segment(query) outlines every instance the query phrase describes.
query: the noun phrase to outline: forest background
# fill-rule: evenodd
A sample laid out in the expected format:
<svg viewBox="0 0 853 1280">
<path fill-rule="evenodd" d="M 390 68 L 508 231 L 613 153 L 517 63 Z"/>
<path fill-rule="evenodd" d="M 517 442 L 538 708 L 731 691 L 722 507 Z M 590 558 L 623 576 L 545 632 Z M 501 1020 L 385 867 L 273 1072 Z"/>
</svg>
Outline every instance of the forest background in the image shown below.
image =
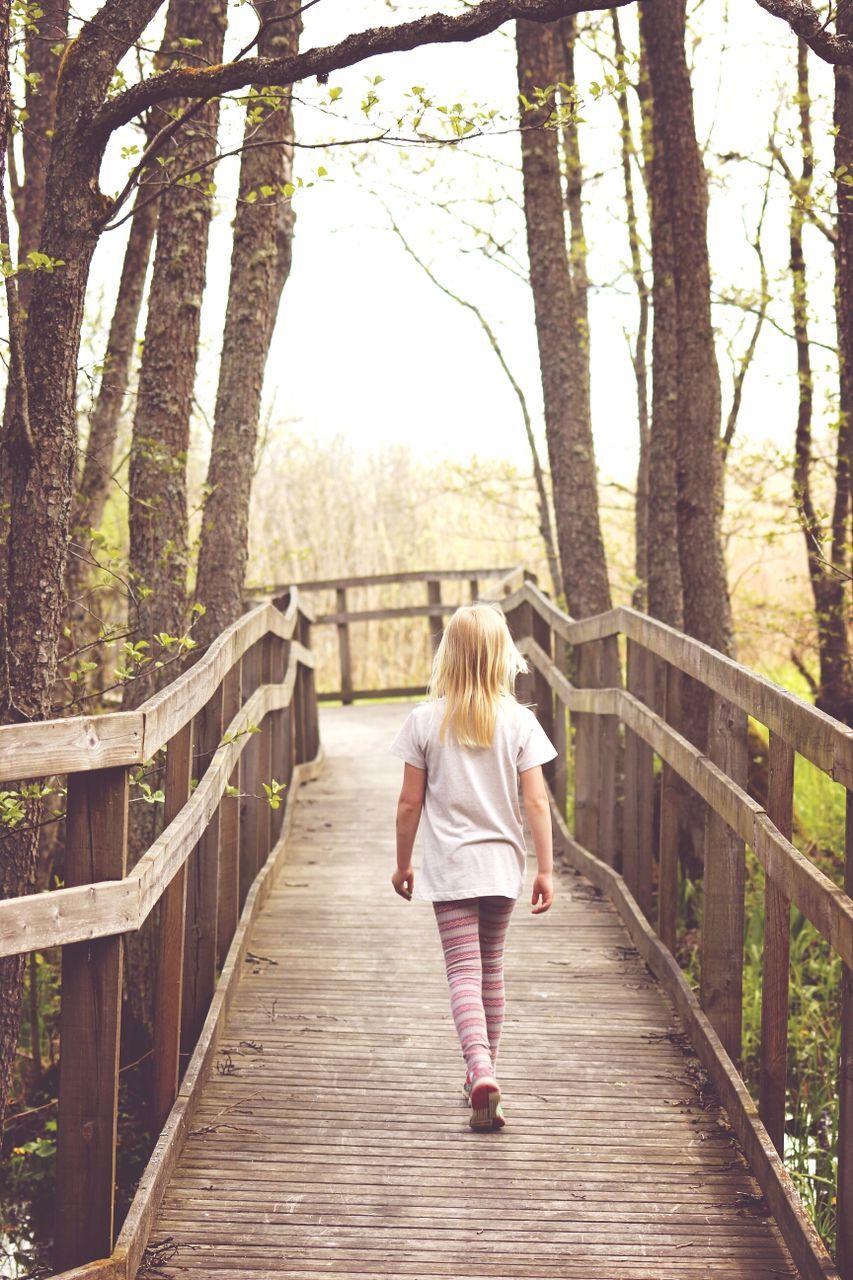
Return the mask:
<svg viewBox="0 0 853 1280">
<path fill-rule="evenodd" d="M 842 317 L 836 315 L 847 170 L 837 96 L 845 78 L 759 5 L 658 0 L 659 35 L 641 52 L 643 13 L 630 4 L 561 20 L 544 47 L 540 24 L 502 27 L 468 45 L 440 44 L 299 77 L 296 86 L 246 81 L 212 97 L 136 102 L 132 86 L 157 73 L 231 62 L 256 39 L 259 53 L 285 59 L 340 39 L 341 6 L 313 0 L 297 16 L 283 3 L 156 6 L 115 67 L 102 49 L 104 158 L 90 161 L 110 201 L 93 213 L 72 151 L 49 172 L 68 198 L 51 205 L 48 172 L 60 69 L 70 51 L 65 92 L 72 96 L 96 5 L 12 4 L 6 245 L 10 378 L 6 394 L 3 590 L 4 720 L 139 703 L 240 612 L 242 592 L 314 577 L 523 562 L 577 616 L 626 601 L 673 622 L 850 722 L 850 456 Z M 56 957 L 39 955 L 24 969 L 4 962 L 0 1076 L 10 1081 L 4 1228 L 11 1276 L 48 1244 L 57 1061 Z M 789 1161 L 826 1240 L 833 1241 L 838 968 L 802 921 L 796 924 Z M 58 882 L 62 868 L 61 791 L 28 796 L 4 791 L 4 896 Z M 698 365 L 681 351 L 668 376 L 682 425 L 681 477 L 649 464 L 655 430 L 676 461 L 676 423 L 666 421 L 663 240 L 689 223 L 708 227 L 706 260 L 682 253 L 681 329 L 711 327 Z M 430 657 L 425 627 L 400 632 L 378 622 L 357 632 L 355 684 L 420 682 Z M 799 770 L 797 823 L 800 843 L 841 883 L 843 796 L 814 771 Z M 145 1060 L 151 989 L 151 938 L 127 950 L 126 1065 Z M 655 206 L 653 161 L 669 146 L 702 158 L 680 211 Z M 695 967 L 701 916 L 701 870 L 685 844 L 680 960 Z M 747 999 L 747 1052 L 755 1053 L 761 881 L 752 867 L 746 949 L 755 982 Z M 414 21 L 431 8 L 362 0 L 345 8 L 348 28 Z M 123 1177 L 129 1187 L 151 1140 L 128 1077 Z M 143 850 L 159 825 L 157 776 L 138 778 L 131 856 Z M 64 529 L 17 516 L 65 485 L 58 501 L 72 503 Z M 318 631 L 321 688 L 335 684 L 334 637 Z M 538 184 L 552 161 L 561 184 L 556 224 Z M 54 550 L 59 568 L 43 580 L 30 569 Z M 840 5 L 834 28 L 844 35 L 848 5 Z M 90 275 L 67 269 L 92 255 Z M 192 114 L 174 130 L 173 105 Z M 713 358 L 723 394 L 715 410 Z"/>
</svg>

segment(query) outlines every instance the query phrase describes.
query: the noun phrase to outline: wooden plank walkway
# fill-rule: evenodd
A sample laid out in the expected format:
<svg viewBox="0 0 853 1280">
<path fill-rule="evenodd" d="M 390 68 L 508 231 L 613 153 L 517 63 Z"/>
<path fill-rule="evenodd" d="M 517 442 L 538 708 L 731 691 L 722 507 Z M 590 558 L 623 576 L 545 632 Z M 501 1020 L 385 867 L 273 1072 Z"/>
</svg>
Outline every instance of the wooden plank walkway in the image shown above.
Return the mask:
<svg viewBox="0 0 853 1280">
<path fill-rule="evenodd" d="M 300 792 L 287 863 L 257 922 L 221 1050 L 151 1236 L 158 1276 L 309 1280 L 331 1275 L 466 1280 L 705 1280 L 761 1280 L 798 1274 L 694 1057 L 682 1041 L 672 1007 L 642 964 L 613 908 L 580 876 L 563 871 L 551 913 L 535 919 L 521 902 L 509 934 L 507 1018 L 499 1063 L 509 1126 L 500 1134 L 472 1135 L 459 1090 L 463 1074 L 430 907 L 397 899 L 391 888 L 394 807 L 402 768 L 386 747 L 408 707 L 383 704 L 323 710 L 320 727 L 328 759 L 321 778 Z"/>
</svg>

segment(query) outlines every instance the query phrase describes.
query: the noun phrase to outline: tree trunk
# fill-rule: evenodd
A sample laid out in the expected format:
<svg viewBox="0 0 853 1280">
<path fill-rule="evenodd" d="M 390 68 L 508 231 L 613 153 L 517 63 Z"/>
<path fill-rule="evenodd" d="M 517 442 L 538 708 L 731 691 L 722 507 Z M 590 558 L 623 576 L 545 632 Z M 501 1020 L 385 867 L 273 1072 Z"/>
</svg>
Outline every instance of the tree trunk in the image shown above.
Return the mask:
<svg viewBox="0 0 853 1280">
<path fill-rule="evenodd" d="M 188 562 L 186 464 L 198 352 L 200 312 L 205 283 L 211 200 L 202 193 L 208 182 L 205 164 L 215 152 L 218 102 L 207 102 L 179 132 L 168 153 L 175 172 L 196 171 L 203 175 L 200 183 L 172 183 L 160 197 L 158 229 L 130 458 L 130 576 L 134 597 L 129 624 L 136 637 L 147 641 L 155 652 L 154 633 L 183 634 L 186 622 Z M 195 52 L 209 64 L 220 63 L 226 23 L 226 0 L 217 0 L 200 8 L 193 0 L 173 0 L 170 7 L 176 30 L 201 41 Z M 136 707 L 175 674 L 167 667 L 155 671 L 153 662 L 125 688 L 124 707 Z"/>
<path fill-rule="evenodd" d="M 72 538 L 67 575 L 68 623 L 72 633 L 69 650 L 91 639 L 92 619 L 81 598 L 90 566 L 90 557 L 87 553 L 88 530 L 100 526 L 110 489 L 115 445 L 130 374 L 144 289 L 159 208 L 159 200 L 152 198 L 160 183 L 150 172 L 141 174 L 124 256 L 121 276 L 103 363 L 100 386 L 90 422 L 86 451 L 72 507 Z M 161 47 L 155 59 L 155 70 L 165 70 L 179 34 L 174 8 L 170 7 Z M 159 105 L 150 111 L 145 126 L 145 145 L 149 143 L 169 118 Z"/>
<path fill-rule="evenodd" d="M 140 189 L 125 251 L 120 284 L 104 358 L 99 390 L 91 418 L 84 462 L 75 494 L 72 515 L 72 545 L 68 562 L 67 593 L 72 638 L 69 649 L 88 640 L 90 614 L 80 599 L 93 561 L 88 551 L 90 529 L 98 527 L 102 520 L 112 480 L 113 458 L 120 417 L 126 394 L 151 247 L 157 222 L 157 204 L 143 185 Z"/>
<path fill-rule="evenodd" d="M 575 48 L 577 36 L 577 15 L 560 20 L 557 37 L 560 57 L 558 65 L 565 88 L 562 99 L 567 112 L 561 128 L 565 174 L 565 206 L 569 222 L 569 260 L 571 287 L 570 292 L 572 322 L 567 337 L 570 342 L 576 381 L 577 415 L 586 419 L 591 435 L 590 385 L 590 332 L 588 306 L 587 246 L 585 237 L 583 213 L 583 173 L 578 126 L 574 108 L 575 64 Z"/>
<path fill-rule="evenodd" d="M 0 959 L 0 1157 L 2 1153 L 3 1125 L 16 1051 L 21 1000 L 23 995 L 25 956 L 13 956 Z M 10 0 L 0 0 L 0 197 L 5 212 L 6 155 L 12 120 L 12 112 L 9 65 Z M 0 891 L 5 898 L 18 884 L 18 862 L 26 862 L 27 845 L 32 845 L 33 841 L 27 841 L 23 849 L 3 850 L 3 856 L 0 860 Z M 34 862 L 35 851 L 33 846 L 32 857 Z"/>
<path fill-rule="evenodd" d="M 677 422 L 676 467 L 678 553 L 683 597 L 683 625 L 686 632 L 726 654 L 732 649 L 731 612 L 721 540 L 722 480 L 720 435 L 721 397 L 710 310 L 710 278 L 706 222 L 707 200 L 706 177 L 696 139 L 690 78 L 685 53 L 685 0 L 657 0 L 654 6 L 639 6 L 640 27 L 646 53 L 652 102 L 653 192 L 655 294 L 653 412 L 675 413 Z M 664 551 L 656 539 L 653 547 L 650 539 L 650 597 L 653 556 L 657 562 Z M 652 486 L 657 483 L 654 473 L 660 455 L 652 459 Z M 660 385 L 659 358 L 667 384 Z M 695 725 L 700 739 L 704 741 L 702 724 Z M 653 420 L 653 453 L 658 422 Z M 672 378 L 673 353 L 676 361 L 676 378 Z M 675 401 L 662 402 L 675 391 Z"/>
<path fill-rule="evenodd" d="M 25 97 L 26 125 L 22 135 L 22 150 L 24 165 L 23 179 L 15 195 L 15 212 L 19 230 L 19 258 L 24 261 L 29 252 L 40 248 L 51 146 L 51 135 L 55 125 L 58 70 L 68 35 L 69 0 L 41 0 L 39 7 L 42 13 L 27 31 L 25 40 L 26 52 L 27 80 Z M 23 273 L 20 282 L 20 291 L 24 307 L 28 307 L 33 277 L 31 273 Z"/>
<path fill-rule="evenodd" d="M 798 42 L 796 102 L 798 111 L 801 164 L 799 178 L 788 172 L 791 189 L 789 232 L 793 327 L 797 358 L 798 394 L 793 491 L 805 539 L 808 570 L 815 608 L 819 670 L 817 682 L 805 671 L 812 684 L 816 706 L 849 724 L 853 723 L 853 684 L 848 629 L 848 588 L 844 578 L 849 560 L 847 542 L 850 460 L 850 424 L 853 405 L 853 376 L 849 373 L 853 349 L 853 307 L 851 303 L 851 230 L 846 209 L 853 206 L 847 185 L 840 181 L 837 189 L 838 211 L 836 254 L 836 288 L 840 375 L 840 416 L 833 508 L 829 532 L 815 506 L 812 489 L 813 379 L 803 227 L 811 200 L 814 168 L 807 44 L 802 40 Z M 836 125 L 836 165 L 843 176 L 853 161 L 853 74 L 849 68 L 836 69 L 835 121 Z"/>
<path fill-rule="evenodd" d="M 571 295 L 572 283 L 567 252 L 557 133 L 555 127 L 546 127 L 554 106 L 550 102 L 522 112 L 522 162 L 527 240 L 543 388 L 547 438 L 553 485 L 558 544 L 569 611 L 578 618 L 612 607 L 598 507 L 596 467 L 585 386 L 584 360 L 579 360 L 580 344 L 570 340 L 577 332 Z M 546 89 L 559 81 L 555 27 L 521 20 L 517 21 L 518 90 L 531 104 L 536 102 L 536 89 Z"/>
<path fill-rule="evenodd" d="M 649 614 L 681 630 L 684 620 L 681 564 L 677 553 L 678 539 L 676 462 L 678 433 L 678 387 L 679 383 L 676 293 L 674 279 L 674 248 L 663 149 L 654 130 L 654 107 L 648 77 L 648 61 L 641 41 L 641 83 L 646 88 L 640 99 L 643 116 L 643 145 L 649 206 L 653 276 L 652 385 L 652 410 L 648 445 L 647 606 Z"/>
<path fill-rule="evenodd" d="M 293 127 L 290 93 L 261 92 L 247 104 L 244 140 L 250 144 L 263 141 L 264 147 L 249 145 L 242 156 L 223 344 L 199 556 L 196 598 L 207 610 L 196 624 L 195 636 L 202 643 L 209 643 L 241 614 L 248 548 L 248 522 L 264 373 L 280 298 L 291 267 L 294 217 L 291 201 L 281 191 L 292 179 Z M 259 56 L 287 56 L 297 53 L 301 27 L 290 0 L 266 0 L 255 5 L 263 25 L 258 44 Z M 264 187 L 275 189 L 271 198 L 248 201 L 246 197 Z M 259 103 L 266 111 L 262 123 L 256 121 Z"/>
<path fill-rule="evenodd" d="M 117 59 L 141 30 L 123 13 L 113 13 L 105 24 L 85 29 L 64 55 L 46 192 L 41 247 L 46 254 L 65 263 L 61 270 L 34 273 L 26 332 L 24 394 L 10 397 L 3 435 L 3 464 L 11 487 L 10 526 L 4 545 L 5 578 L 1 620 L 3 662 L 0 668 L 0 719 L 4 724 L 43 719 L 50 711 L 64 598 L 63 590 L 76 438 L 75 403 L 77 365 L 86 283 L 105 202 L 96 185 L 101 155 L 86 136 L 84 127 L 105 95 Z M 0 961 L 0 1130 L 9 1092 L 23 991 L 23 956 Z M 25 824 L 5 834 L 0 869 L 0 896 L 24 895 L 34 884 L 40 802 L 30 801 Z M 137 15 L 145 26 L 147 13 Z"/>
<path fill-rule="evenodd" d="M 174 665 L 154 666 L 160 649 L 154 635 L 165 632 L 174 637 L 184 634 L 187 620 L 188 526 L 186 467 L 198 353 L 201 304 L 205 285 L 208 237 L 212 208 L 210 199 L 203 194 L 208 178 L 204 164 L 215 154 L 218 101 L 205 103 L 180 130 L 168 149 L 174 173 L 199 172 L 201 182 L 173 183 L 160 195 L 156 244 L 130 456 L 130 576 L 133 598 L 129 605 L 129 627 L 134 639 L 148 642 L 149 663 L 125 686 L 123 707 L 135 708 L 175 676 Z M 143 928 L 126 940 L 125 1039 L 130 1052 L 137 1056 L 148 1047 L 153 1029 L 152 1006 L 156 968 L 157 913 L 153 913 Z M 226 1 L 214 0 L 200 9 L 194 0 L 171 0 L 168 22 L 172 30 L 200 41 L 194 52 L 208 64 L 220 63 L 226 26 Z M 129 831 L 129 867 L 133 866 L 156 835 L 159 813 L 152 805 L 132 804 Z M 181 45 L 175 44 L 175 56 L 181 59 Z"/>
<path fill-rule="evenodd" d="M 637 153 L 632 130 L 627 89 L 621 86 L 616 96 L 620 119 L 621 162 L 625 195 L 626 219 L 632 278 L 638 299 L 638 326 L 632 357 L 637 397 L 639 448 L 635 505 L 635 584 L 632 594 L 632 605 L 641 611 L 648 608 L 649 555 L 648 551 L 649 529 L 650 430 L 648 384 L 648 345 L 651 299 L 643 267 L 632 164 Z M 627 70 L 627 61 L 617 8 L 611 11 L 617 70 L 621 78 Z M 644 106 L 644 117 L 648 119 L 648 86 L 645 59 L 640 64 L 638 95 Z M 680 579 L 678 577 L 676 597 L 680 608 Z M 671 519 L 674 528 L 674 500 L 670 504 Z"/>
<path fill-rule="evenodd" d="M 44 214 L 52 132 L 55 124 L 59 56 L 50 50 L 66 42 L 69 6 L 66 0 L 43 0 L 40 16 L 28 24 L 25 39 L 27 77 L 25 93 L 26 127 L 22 132 L 21 149 L 24 173 L 16 172 L 14 146 L 8 139 L 4 147 L 4 166 L 8 155 L 10 167 L 9 179 L 18 231 L 18 261 L 26 261 L 29 252 L 39 249 Z M 6 468 L 0 466 L 0 547 L 6 548 L 10 536 L 11 476 Z M 23 270 L 16 282 L 18 299 L 25 318 L 31 295 L 34 274 Z M 14 400 L 16 378 L 9 376 L 5 392 L 4 422 L 11 422 L 15 412 Z M 0 557 L 0 595 L 6 595 L 7 558 L 4 552 Z M 11 244 L 10 238 L 4 234 L 3 239 Z"/>
</svg>

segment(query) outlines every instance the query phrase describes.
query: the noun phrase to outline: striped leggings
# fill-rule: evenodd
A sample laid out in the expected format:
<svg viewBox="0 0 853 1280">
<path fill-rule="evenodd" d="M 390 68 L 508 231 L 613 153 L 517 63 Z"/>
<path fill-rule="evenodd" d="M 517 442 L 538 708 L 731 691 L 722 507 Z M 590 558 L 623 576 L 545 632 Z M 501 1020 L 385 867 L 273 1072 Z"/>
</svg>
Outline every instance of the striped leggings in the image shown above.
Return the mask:
<svg viewBox="0 0 853 1280">
<path fill-rule="evenodd" d="M 453 1017 L 469 1076 L 494 1073 L 505 1008 L 503 961 L 505 939 L 515 900 L 500 896 L 492 896 L 433 903 L 445 961 Z"/>
</svg>

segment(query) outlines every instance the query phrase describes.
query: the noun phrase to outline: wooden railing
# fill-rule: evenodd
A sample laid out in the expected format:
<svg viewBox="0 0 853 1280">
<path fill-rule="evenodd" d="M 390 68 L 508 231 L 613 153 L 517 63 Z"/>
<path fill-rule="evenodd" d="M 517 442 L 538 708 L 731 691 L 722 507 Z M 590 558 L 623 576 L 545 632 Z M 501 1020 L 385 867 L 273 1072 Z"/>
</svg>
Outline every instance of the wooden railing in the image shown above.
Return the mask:
<svg viewBox="0 0 853 1280">
<path fill-rule="evenodd" d="M 853 1277 L 853 730 L 715 650 L 629 607 L 574 622 L 528 580 L 500 602 L 512 632 L 533 668 L 519 694 L 536 704 L 539 718 L 561 751 L 549 774 L 553 813 L 567 860 L 613 899 L 645 962 L 668 991 L 730 1117 L 738 1139 L 804 1278 Z M 782 1159 L 785 1112 L 789 980 L 790 905 L 795 905 L 842 959 L 842 1043 L 839 1068 L 840 1113 L 837 1142 L 837 1269 L 804 1209 Z M 842 890 L 791 844 L 794 756 L 797 752 L 846 788 L 846 870 Z M 705 801 L 701 982 L 698 999 L 674 958 L 678 854 L 678 810 L 688 787 Z M 748 843 L 766 873 L 759 1104 L 757 1109 L 740 1074 L 744 927 L 745 847 Z M 747 714 L 769 729 L 769 794 L 766 810 L 747 793 Z M 688 678 L 703 686 L 710 704 L 707 755 L 687 740 L 681 710 Z M 573 829 L 566 822 L 566 711 L 573 725 Z M 621 866 L 617 868 L 617 749 L 620 725 L 624 736 L 621 820 Z M 653 821 L 654 753 L 663 764 L 659 821 Z M 625 637 L 626 680 L 622 682 L 618 636 Z M 566 677 L 568 653 L 575 682 Z"/>
<path fill-rule="evenodd" d="M 668 992 L 734 1126 L 734 1130 L 801 1273 L 808 1280 L 853 1279 L 853 731 L 715 650 L 627 607 L 575 622 L 556 607 L 519 568 L 380 576 L 303 584 L 302 590 L 335 590 L 339 608 L 315 621 L 338 628 L 341 668 L 340 699 L 424 693 L 424 688 L 353 690 L 347 626 L 369 617 L 427 618 L 433 635 L 454 605 L 441 600 L 441 582 L 468 581 L 470 596 L 497 600 L 532 668 L 517 692 L 531 703 L 560 751 L 547 771 L 559 839 L 567 860 L 612 898 L 646 963 Z M 275 812 L 257 798 L 266 779 L 288 782 L 289 798 L 320 753 L 308 614 L 293 590 L 284 609 L 260 604 L 220 637 L 196 666 L 137 711 L 0 729 L 0 778 L 68 774 L 65 889 L 0 903 L 0 955 L 63 946 L 62 1055 L 59 1112 L 57 1259 L 74 1276 L 134 1277 L 158 1205 L 190 1123 L 201 1082 L 208 1072 L 246 948 L 249 926 L 271 885 L 292 806 Z M 790 914 L 793 903 L 843 961 L 836 1267 L 809 1219 L 783 1162 Z M 156 1004 L 154 1112 L 163 1129 L 118 1238 L 112 1242 L 122 936 L 139 928 L 159 901 L 160 961 Z M 791 844 L 794 753 L 804 756 L 846 789 L 846 880 L 840 889 Z M 749 844 L 766 873 L 760 1097 L 757 1108 L 740 1074 L 745 845 Z M 704 891 L 700 989 L 697 997 L 674 958 L 679 816 L 688 788 L 705 802 Z M 129 771 L 166 746 L 166 828 L 129 874 L 125 870 Z M 427 604 L 390 610 L 347 610 L 348 589 L 402 581 L 426 583 Z M 746 715 L 769 729 L 770 779 L 766 809 L 746 792 Z M 706 754 L 690 742 L 681 709 L 691 679 L 710 700 L 710 741 Z M 658 818 L 653 804 L 655 754 L 663 767 Z M 181 1050 L 193 1055 L 179 1084 Z"/>
<path fill-rule="evenodd" d="M 286 597 L 255 607 L 220 635 L 195 666 L 135 711 L 0 728 L 0 778 L 21 779 L 66 774 L 65 888 L 0 902 L 0 956 L 62 947 L 61 1038 L 54 1265 L 75 1275 L 134 1276 L 156 1207 L 189 1124 L 200 1081 L 208 1072 L 246 946 L 249 925 L 270 888 L 292 811 L 291 794 L 313 773 L 320 751 L 310 635 L 312 619 L 294 588 Z M 159 1138 L 118 1239 L 113 1238 L 122 979 L 122 936 L 139 930 L 159 903 L 151 1108 Z M 127 848 L 130 771 L 165 750 L 165 824 L 162 832 L 128 873 Z M 270 806 L 264 788 L 276 781 L 283 789 L 279 808 Z"/>
<path fill-rule="evenodd" d="M 322 691 L 318 695 L 320 701 L 340 701 L 347 705 L 361 698 L 422 696 L 426 691 L 425 685 L 354 689 L 351 635 L 350 628 L 352 623 L 426 618 L 433 643 L 441 636 L 444 618 L 454 612 L 458 605 L 442 599 L 442 583 L 465 583 L 470 601 L 480 598 L 484 584 L 506 583 L 523 580 L 525 572 L 522 568 L 482 568 L 376 574 L 338 579 L 302 581 L 298 588 L 303 594 L 335 591 L 335 612 L 317 613 L 314 620 L 316 627 L 335 627 L 337 631 L 340 674 L 339 689 Z M 349 606 L 349 593 L 363 588 L 420 584 L 426 588 L 426 601 L 420 605 L 354 609 Z"/>
<path fill-rule="evenodd" d="M 546 769 L 555 822 L 566 859 L 613 899 L 646 962 L 668 992 L 731 1118 L 738 1139 L 804 1277 L 853 1280 L 853 787 L 853 731 L 725 655 L 629 607 L 574 621 L 536 587 L 533 576 L 519 568 L 376 576 L 304 583 L 301 590 L 335 590 L 339 608 L 316 622 L 338 628 L 342 688 L 320 696 L 347 702 L 359 697 L 421 696 L 425 686 L 352 690 L 349 623 L 372 618 L 428 617 L 434 640 L 440 636 L 438 622 L 458 606 L 441 601 L 441 580 L 471 581 L 470 595 L 498 602 L 533 671 L 518 683 L 519 696 L 530 701 L 558 748 L 558 758 Z M 837 1207 L 837 1268 L 810 1220 L 783 1162 L 787 1051 L 790 918 L 793 903 L 843 961 Z M 846 788 L 846 880 L 842 890 L 791 843 L 794 753 L 799 753 Z M 766 874 L 759 1105 L 755 1104 L 740 1073 L 743 977 L 745 846 L 750 845 Z M 704 801 L 704 865 L 699 998 L 675 960 L 679 814 L 690 790 Z M 347 591 L 361 586 L 394 585 L 402 581 L 427 583 L 429 597 L 426 605 L 360 611 L 347 609 Z M 747 715 L 769 730 L 769 796 L 764 809 L 747 791 Z M 707 754 L 692 744 L 682 711 L 691 679 L 705 692 L 710 728 Z M 655 754 L 661 765 L 660 804 L 655 815 Z"/>
</svg>

